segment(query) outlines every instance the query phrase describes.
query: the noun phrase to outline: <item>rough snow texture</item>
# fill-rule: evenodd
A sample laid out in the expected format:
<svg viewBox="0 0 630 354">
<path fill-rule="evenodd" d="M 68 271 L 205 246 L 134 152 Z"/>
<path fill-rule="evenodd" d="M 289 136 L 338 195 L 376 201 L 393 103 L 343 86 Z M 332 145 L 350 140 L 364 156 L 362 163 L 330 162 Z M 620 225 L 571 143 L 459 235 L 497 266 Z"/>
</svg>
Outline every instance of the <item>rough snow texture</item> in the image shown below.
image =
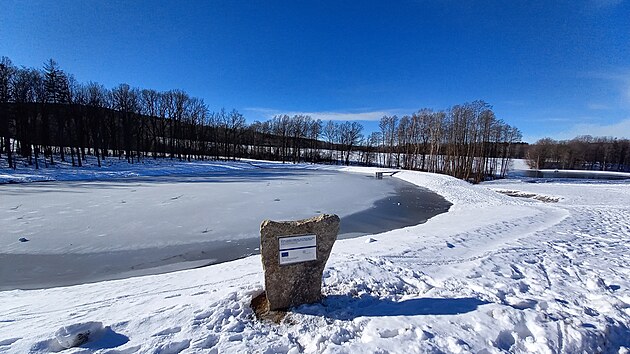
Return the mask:
<svg viewBox="0 0 630 354">
<path fill-rule="evenodd" d="M 454 204 L 450 211 L 420 225 L 336 243 L 324 274 L 322 303 L 301 306 L 292 310 L 281 325 L 257 322 L 248 303 L 262 291 L 263 275 L 258 256 L 193 270 L 55 289 L 0 292 L 0 353 L 52 352 L 58 330 L 77 324 L 102 322 L 100 338 L 64 352 L 159 353 L 235 352 L 280 353 L 442 353 L 497 353 L 504 352 L 577 353 L 582 352 L 627 353 L 630 342 L 630 194 L 629 183 L 523 183 L 518 181 L 474 186 L 445 176 L 403 171 L 395 176 L 439 192 Z M 535 199 L 512 197 L 498 193 L 494 189 L 557 197 L 558 203 L 544 203 Z M 371 174 L 375 169 L 360 169 Z"/>
</svg>

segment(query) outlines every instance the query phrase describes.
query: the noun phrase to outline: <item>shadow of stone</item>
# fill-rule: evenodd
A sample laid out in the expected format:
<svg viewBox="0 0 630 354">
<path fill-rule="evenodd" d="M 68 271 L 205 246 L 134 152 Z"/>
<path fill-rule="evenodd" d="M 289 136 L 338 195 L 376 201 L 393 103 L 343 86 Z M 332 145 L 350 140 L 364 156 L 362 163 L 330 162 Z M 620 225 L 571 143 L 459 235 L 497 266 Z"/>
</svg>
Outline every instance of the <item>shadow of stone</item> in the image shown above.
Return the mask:
<svg viewBox="0 0 630 354">
<path fill-rule="evenodd" d="M 307 314 L 342 320 L 352 320 L 358 317 L 416 316 L 427 315 L 453 315 L 462 314 L 474 311 L 480 306 L 489 303 L 475 298 L 422 298 L 399 301 L 395 301 L 369 296 L 354 297 L 346 295 L 332 295 L 324 298 L 322 302 L 318 304 L 304 305 L 296 308 L 291 312 L 298 313 Z"/>
<path fill-rule="evenodd" d="M 89 340 L 89 341 L 80 346 L 80 348 L 93 349 L 93 350 L 104 349 L 109 349 L 118 347 L 127 343 L 130 340 L 127 336 L 117 333 L 109 327 L 105 327 L 102 333 L 99 334 L 97 338 L 93 341 Z"/>
<path fill-rule="evenodd" d="M 76 348 L 89 349 L 94 351 L 102 349 L 112 349 L 123 345 L 130 341 L 127 336 L 117 333 L 108 326 L 103 328 L 95 333 L 79 334 L 83 336 L 86 341 L 77 346 L 73 347 Z M 34 344 L 31 348 L 30 352 L 61 352 L 70 349 L 66 346 L 62 346 L 56 337 L 48 340 L 41 341 Z"/>
</svg>

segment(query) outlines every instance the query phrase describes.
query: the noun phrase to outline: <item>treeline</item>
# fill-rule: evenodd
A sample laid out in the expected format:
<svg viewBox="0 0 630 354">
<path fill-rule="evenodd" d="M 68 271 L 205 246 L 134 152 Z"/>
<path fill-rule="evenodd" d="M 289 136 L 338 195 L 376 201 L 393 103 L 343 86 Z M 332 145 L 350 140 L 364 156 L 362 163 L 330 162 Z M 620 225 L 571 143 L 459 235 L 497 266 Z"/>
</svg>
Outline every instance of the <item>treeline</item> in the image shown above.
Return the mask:
<svg viewBox="0 0 630 354">
<path fill-rule="evenodd" d="M 630 172 L 630 140 L 626 139 L 619 139 L 608 137 L 594 137 L 586 135 L 569 140 L 556 141 L 550 138 L 544 138 L 529 146 L 527 154 L 527 162 L 530 167 L 536 169 L 555 169 L 588 170 Z"/>
<path fill-rule="evenodd" d="M 0 157 L 7 159 L 9 167 L 16 168 L 15 160 L 19 159 L 35 166 L 54 164 L 56 160 L 71 161 L 73 165 L 81 166 L 88 155 L 95 156 L 100 167 L 102 158 L 115 157 L 133 163 L 148 157 L 165 157 L 182 160 L 251 158 L 293 162 L 308 162 L 355 163 L 421 170 L 447 174 L 477 182 L 490 176 L 505 175 L 510 158 L 520 153 L 521 132 L 496 118 L 490 106 L 482 101 L 457 105 L 445 111 L 421 110 L 409 116 L 384 116 L 380 122 L 380 130 L 364 137 L 363 126 L 358 122 L 323 121 L 306 115 L 278 115 L 269 120 L 247 124 L 244 116 L 236 110 L 212 112 L 202 99 L 190 96 L 182 90 L 160 91 L 136 88 L 123 84 L 109 89 L 95 82 L 79 83 L 52 59 L 45 63 L 42 69 L 14 66 L 8 58 L 2 57 L 0 61 Z"/>
<path fill-rule="evenodd" d="M 435 111 L 428 109 L 423 109 L 412 115 L 399 118 L 395 116 L 385 116 L 380 121 L 380 132 L 369 135 L 367 147 L 379 146 L 378 165 L 397 167 L 447 174 L 463 179 L 477 182 L 497 176 L 505 177 L 510 159 L 522 153 L 522 132 L 497 118 L 489 105 L 481 100 L 475 102 L 456 105 L 445 111 Z"/>
<path fill-rule="evenodd" d="M 247 125 L 244 116 L 235 110 L 211 112 L 202 99 L 191 97 L 181 89 L 161 92 L 150 89 L 133 88 L 124 83 L 110 89 L 96 83 L 80 84 L 61 69 L 54 60 L 50 60 L 40 69 L 15 67 L 7 57 L 1 57 L 0 63 L 0 155 L 5 154 L 9 167 L 15 167 L 15 158 L 20 157 L 39 168 L 39 164 L 55 164 L 55 158 L 80 166 L 86 155 L 96 155 L 100 167 L 101 160 L 108 157 L 124 158 L 131 163 L 146 157 L 168 157 L 182 160 L 201 159 L 235 159 L 245 157 L 295 162 L 304 161 L 321 162 L 336 159 L 350 163 L 351 152 L 358 148 L 362 139 L 363 126 L 355 122 L 336 123 L 331 121 L 324 126 L 323 122 L 304 115 L 279 115 L 267 121 Z M 327 144 L 319 140 L 324 134 L 329 138 Z"/>
</svg>

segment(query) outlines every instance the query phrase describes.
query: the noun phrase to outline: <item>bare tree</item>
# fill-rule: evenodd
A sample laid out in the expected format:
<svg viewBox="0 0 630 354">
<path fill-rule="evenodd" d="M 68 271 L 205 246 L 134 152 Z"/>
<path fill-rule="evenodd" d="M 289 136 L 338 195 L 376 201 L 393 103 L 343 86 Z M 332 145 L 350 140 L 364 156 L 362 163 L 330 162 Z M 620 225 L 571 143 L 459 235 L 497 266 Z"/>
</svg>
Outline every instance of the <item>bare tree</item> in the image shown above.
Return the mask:
<svg viewBox="0 0 630 354">
<path fill-rule="evenodd" d="M 363 126 L 359 123 L 355 121 L 351 123 L 347 121 L 339 125 L 339 132 L 340 142 L 342 147 L 345 151 L 345 164 L 348 165 L 350 164 L 350 156 L 352 152 L 354 147 L 360 144 L 363 138 L 362 132 Z"/>
<path fill-rule="evenodd" d="M 10 100 L 11 83 L 16 70 L 11 61 L 8 57 L 2 56 L 0 59 L 0 104 L 2 104 L 0 112 L 0 135 L 3 139 L 0 139 L 0 157 L 1 157 L 3 149 L 6 154 L 9 168 L 16 168 L 13 164 L 12 151 L 10 145 L 11 141 L 10 136 L 10 129 L 8 115 L 8 106 L 7 104 Z"/>
<path fill-rule="evenodd" d="M 120 130 L 122 133 L 124 153 L 125 157 L 129 163 L 133 162 L 134 146 L 136 142 L 134 138 L 138 132 L 138 121 L 133 119 L 134 115 L 140 112 L 140 97 L 139 90 L 131 87 L 127 84 L 121 84 L 112 90 L 112 98 L 113 108 L 120 112 Z M 122 155 L 119 151 L 118 157 L 122 157 Z"/>
<path fill-rule="evenodd" d="M 563 169 L 567 168 L 572 169 L 586 170 L 615 171 L 630 171 L 630 140 L 626 139 L 619 139 L 608 137 L 594 137 L 586 135 L 569 140 L 559 141 L 548 138 L 541 139 L 534 144 L 529 146 L 527 153 L 528 164 L 533 168 L 540 169 Z"/>
<path fill-rule="evenodd" d="M 334 143 L 338 142 L 339 138 L 339 131 L 338 124 L 333 121 L 329 121 L 324 125 L 323 132 L 323 136 L 326 140 L 327 143 L 328 157 L 329 160 L 334 160 L 336 164 L 338 160 L 337 155 L 333 156 L 333 151 L 337 151 L 334 147 Z"/>
</svg>

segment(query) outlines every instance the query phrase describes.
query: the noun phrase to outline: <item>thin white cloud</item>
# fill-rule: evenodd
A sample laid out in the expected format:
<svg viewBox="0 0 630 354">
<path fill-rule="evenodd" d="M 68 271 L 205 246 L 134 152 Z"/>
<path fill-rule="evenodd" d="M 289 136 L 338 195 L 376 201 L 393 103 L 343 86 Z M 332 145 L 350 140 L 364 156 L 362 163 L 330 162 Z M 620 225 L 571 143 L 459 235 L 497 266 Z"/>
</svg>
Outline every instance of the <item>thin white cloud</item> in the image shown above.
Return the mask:
<svg viewBox="0 0 630 354">
<path fill-rule="evenodd" d="M 602 8 L 614 7 L 622 3 L 625 0 L 591 0 L 591 2 L 595 7 Z"/>
<path fill-rule="evenodd" d="M 500 102 L 506 105 L 513 106 L 518 106 L 520 107 L 525 106 L 527 105 L 526 101 L 520 100 L 507 100 Z"/>
<path fill-rule="evenodd" d="M 388 115 L 393 115 L 394 113 L 387 111 L 371 111 L 369 112 L 350 113 L 344 112 L 288 112 L 285 114 L 292 115 L 308 115 L 315 119 L 327 120 L 342 121 L 376 121 L 380 120 L 383 116 Z"/>
<path fill-rule="evenodd" d="M 572 139 L 578 136 L 589 135 L 596 137 L 607 137 L 626 138 L 630 138 L 630 118 L 615 123 L 609 124 L 579 123 L 560 133 L 554 138 L 560 140 Z"/>
<path fill-rule="evenodd" d="M 540 118 L 531 120 L 534 122 L 545 123 L 549 123 L 551 122 L 556 123 L 560 123 L 574 121 L 575 119 L 576 118 L 558 117 L 547 117 L 543 118 Z M 582 119 L 591 119 L 588 117 L 582 117 Z"/>
<path fill-rule="evenodd" d="M 290 116 L 297 115 L 306 115 L 310 116 L 314 119 L 341 121 L 377 121 L 386 115 L 401 115 L 401 110 L 394 109 L 390 110 L 381 110 L 358 112 L 346 112 L 324 111 L 315 112 L 299 111 L 287 111 L 265 108 L 247 108 L 244 110 L 261 114 L 265 118 L 269 119 L 276 115 L 281 115 L 285 114 Z"/>
<path fill-rule="evenodd" d="M 630 70 L 626 69 L 616 69 L 618 70 L 602 71 L 592 71 L 587 73 L 587 76 L 599 79 L 615 81 L 621 81 L 621 82 L 630 80 Z"/>
<path fill-rule="evenodd" d="M 569 140 L 579 136 L 589 135 L 595 137 L 605 137 L 626 138 L 630 138 L 630 118 L 629 118 L 610 124 L 584 123 L 579 123 L 569 127 L 559 132 L 552 133 L 548 133 L 541 135 L 534 135 L 524 134 L 523 141 L 532 144 L 541 139 L 548 137 L 557 140 Z"/>
<path fill-rule="evenodd" d="M 605 104 L 590 102 L 588 103 L 587 104 L 587 108 L 591 110 L 610 110 L 611 108 L 611 107 Z"/>
<path fill-rule="evenodd" d="M 268 108 L 256 107 L 251 107 L 249 108 L 244 108 L 244 111 L 255 113 L 262 115 L 266 118 L 273 117 L 273 115 L 277 114 L 278 111 L 273 109 Z"/>
<path fill-rule="evenodd" d="M 603 72 L 600 71 L 596 72 L 592 72 L 588 73 L 588 76 L 596 79 L 605 80 L 613 83 L 619 91 L 619 94 L 621 101 L 622 106 L 630 107 L 630 69 L 625 68 L 611 71 Z"/>
</svg>

